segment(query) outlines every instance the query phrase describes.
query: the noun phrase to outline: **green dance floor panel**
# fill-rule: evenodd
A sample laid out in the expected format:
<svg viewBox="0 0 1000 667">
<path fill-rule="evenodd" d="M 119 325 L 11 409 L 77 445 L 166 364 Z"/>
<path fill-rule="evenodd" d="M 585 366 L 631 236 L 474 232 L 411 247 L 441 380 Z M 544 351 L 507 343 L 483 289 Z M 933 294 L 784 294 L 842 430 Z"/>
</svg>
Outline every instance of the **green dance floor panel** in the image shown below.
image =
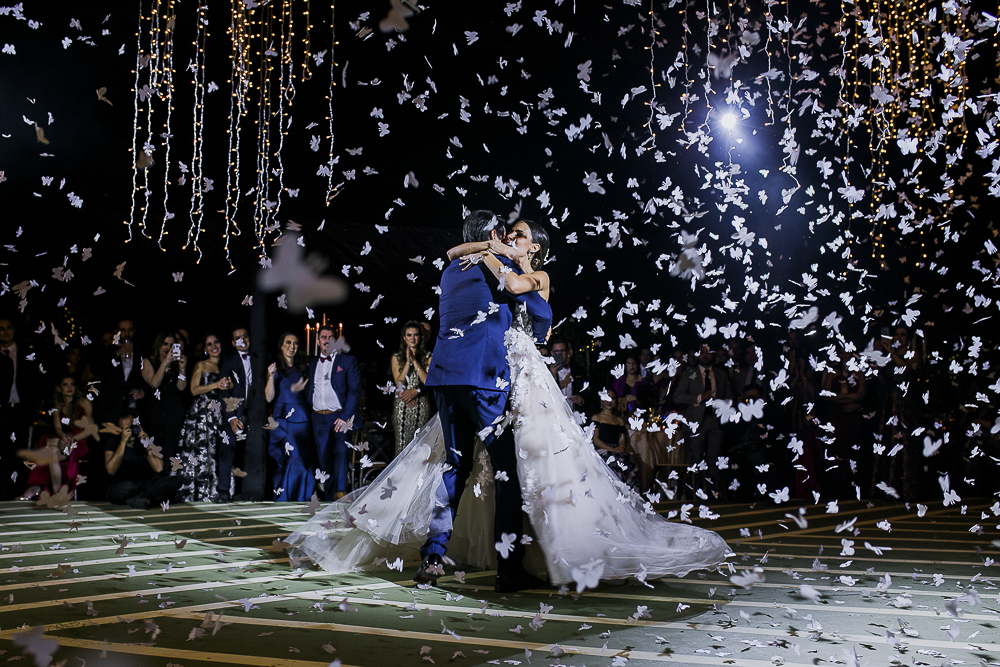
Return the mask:
<svg viewBox="0 0 1000 667">
<path fill-rule="evenodd" d="M 0 660 L 30 664 L 192 666 L 203 665 L 346 666 L 461 665 L 605 666 L 648 665 L 881 665 L 1000 664 L 1000 596 L 992 580 L 998 519 L 985 499 L 960 506 L 919 508 L 902 504 L 846 502 L 803 506 L 765 504 L 712 506 L 719 518 L 694 522 L 721 533 L 735 553 L 724 570 L 652 583 L 607 583 L 578 595 L 549 588 L 504 596 L 493 592 L 493 572 L 467 571 L 463 584 L 448 575 L 434 588 L 420 589 L 411 580 L 415 562 L 398 571 L 335 575 L 313 570 L 292 570 L 279 541 L 307 518 L 302 503 L 183 504 L 140 511 L 99 503 L 72 503 L 70 508 L 51 509 L 18 502 L 0 502 Z M 732 575 L 755 578 L 749 589 L 734 584 Z M 680 507 L 672 502 L 658 507 L 663 514 Z"/>
</svg>

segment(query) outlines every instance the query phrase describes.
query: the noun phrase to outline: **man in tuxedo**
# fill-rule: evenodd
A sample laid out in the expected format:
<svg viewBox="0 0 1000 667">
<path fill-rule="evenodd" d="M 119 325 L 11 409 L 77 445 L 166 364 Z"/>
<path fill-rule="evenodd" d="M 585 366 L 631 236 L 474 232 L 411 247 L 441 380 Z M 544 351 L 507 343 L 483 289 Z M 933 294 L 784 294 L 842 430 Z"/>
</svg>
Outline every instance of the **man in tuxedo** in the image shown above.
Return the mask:
<svg viewBox="0 0 1000 667">
<path fill-rule="evenodd" d="M 332 326 L 322 326 L 318 333 L 319 356 L 312 359 L 309 365 L 309 400 L 312 411 L 311 418 L 315 450 L 315 460 L 321 470 L 330 476 L 323 484 L 325 500 L 336 500 L 344 496 L 347 490 L 349 462 L 347 439 L 348 431 L 362 427 L 359 407 L 361 392 L 361 376 L 359 366 L 353 356 L 335 348 L 335 334 Z"/>
<path fill-rule="evenodd" d="M 127 412 L 136 413 L 138 409 L 138 402 L 144 398 L 143 382 L 141 374 L 142 358 L 134 352 L 134 340 L 136 328 L 132 320 L 126 318 L 118 321 L 109 354 L 105 354 L 97 362 L 97 370 L 95 374 L 100 378 L 96 385 L 98 396 L 95 413 L 98 425 L 107 422 L 116 424 L 121 416 Z"/>
<path fill-rule="evenodd" d="M 723 432 L 715 409 L 706 403 L 712 399 L 729 400 L 733 398 L 731 384 L 726 373 L 714 367 L 713 363 L 714 355 L 708 345 L 702 345 L 699 352 L 697 365 L 681 371 L 674 397 L 675 403 L 681 406 L 686 406 L 683 416 L 692 426 L 693 432 L 687 436 L 690 464 L 707 463 L 708 477 L 717 485 L 719 477 L 718 460 L 722 450 Z"/>
<path fill-rule="evenodd" d="M 473 464 L 474 443 L 477 435 L 483 440 L 496 473 L 494 535 L 498 551 L 496 591 L 512 592 L 545 584 L 527 573 L 523 568 L 522 505 L 512 427 L 506 427 L 498 437 L 495 425 L 507 410 L 509 373 L 503 336 L 512 323 L 509 295 L 499 291 L 498 281 L 480 264 L 463 271 L 461 259 L 455 259 L 443 272 L 440 285 L 439 332 L 425 386 L 433 389 L 442 425 L 447 463 L 426 542 L 421 549 L 422 563 L 414 579 L 422 583 L 434 583 L 443 573 L 443 560 L 456 511 Z M 462 229 L 465 243 L 496 241 L 502 233 L 496 214 L 478 209 L 467 216 Z M 488 313 L 484 322 L 481 313 Z"/>
<path fill-rule="evenodd" d="M 232 378 L 231 388 L 221 392 L 224 403 L 225 417 L 229 432 L 225 433 L 218 455 L 217 481 L 218 502 L 227 504 L 231 499 L 231 490 L 233 486 L 232 468 L 239 465 L 244 443 L 247 435 L 246 420 L 248 400 L 252 398 L 256 388 L 251 368 L 251 357 L 250 338 L 247 328 L 238 325 L 231 330 L 233 352 L 220 362 L 220 376 Z"/>
</svg>

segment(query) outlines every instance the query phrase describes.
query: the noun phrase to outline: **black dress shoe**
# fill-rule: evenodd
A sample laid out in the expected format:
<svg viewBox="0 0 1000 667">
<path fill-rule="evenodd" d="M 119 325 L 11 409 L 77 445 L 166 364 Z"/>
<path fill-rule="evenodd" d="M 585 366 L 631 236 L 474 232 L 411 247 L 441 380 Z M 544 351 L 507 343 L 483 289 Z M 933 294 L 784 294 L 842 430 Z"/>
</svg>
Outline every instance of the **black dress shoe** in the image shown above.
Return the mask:
<svg viewBox="0 0 1000 667">
<path fill-rule="evenodd" d="M 227 504 L 231 502 L 230 494 L 227 492 L 220 492 L 216 498 L 211 502 L 218 504 Z"/>
<path fill-rule="evenodd" d="M 543 588 L 549 587 L 547 582 L 532 575 L 523 570 L 519 572 L 507 573 L 498 573 L 495 582 L 495 591 L 498 593 L 511 593 L 523 590 Z"/>
<path fill-rule="evenodd" d="M 442 557 L 436 553 L 432 553 L 423 559 L 421 566 L 418 569 L 413 581 L 420 583 L 428 583 L 432 585 L 436 585 L 437 579 L 444 574 L 444 563 Z"/>
</svg>

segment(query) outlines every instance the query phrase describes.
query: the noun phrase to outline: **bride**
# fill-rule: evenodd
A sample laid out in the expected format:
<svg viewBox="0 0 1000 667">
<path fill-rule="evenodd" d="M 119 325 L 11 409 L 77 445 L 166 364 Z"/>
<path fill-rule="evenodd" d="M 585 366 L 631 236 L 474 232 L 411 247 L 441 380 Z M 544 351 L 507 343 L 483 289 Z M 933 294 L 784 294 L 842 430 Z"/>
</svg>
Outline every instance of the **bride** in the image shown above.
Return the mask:
<svg viewBox="0 0 1000 667">
<path fill-rule="evenodd" d="M 593 448 L 590 429 L 581 429 L 531 336 L 532 320 L 541 317 L 520 307 L 505 338 L 510 369 L 510 415 L 506 427 L 514 429 L 518 469 L 524 509 L 534 535 L 525 565 L 540 573 L 545 572 L 555 586 L 575 582 L 577 591 L 596 586 L 600 579 L 635 579 L 641 581 L 716 567 L 730 552 L 724 540 L 715 532 L 667 520 L 655 512 L 652 505 L 620 481 Z M 329 572 L 347 572 L 386 566 L 401 570 L 404 561 L 419 560 L 419 548 L 426 538 L 444 463 L 444 443 L 439 419 L 436 415 L 372 483 L 324 509 L 286 538 L 293 561 L 310 560 Z M 493 542 L 493 474 L 484 448 L 476 449 L 474 468 L 458 509 L 448 549 L 450 560 L 486 568 L 495 566 L 497 556 L 512 545 Z M 507 248 L 490 248 L 515 260 L 525 273 L 508 272 L 491 252 L 471 243 L 449 250 L 449 258 L 465 255 L 470 263 L 481 259 L 510 293 L 538 292 L 547 301 L 549 284 L 548 275 L 539 270 L 547 250 L 547 232 L 535 223 L 519 220 L 504 239 Z"/>
</svg>

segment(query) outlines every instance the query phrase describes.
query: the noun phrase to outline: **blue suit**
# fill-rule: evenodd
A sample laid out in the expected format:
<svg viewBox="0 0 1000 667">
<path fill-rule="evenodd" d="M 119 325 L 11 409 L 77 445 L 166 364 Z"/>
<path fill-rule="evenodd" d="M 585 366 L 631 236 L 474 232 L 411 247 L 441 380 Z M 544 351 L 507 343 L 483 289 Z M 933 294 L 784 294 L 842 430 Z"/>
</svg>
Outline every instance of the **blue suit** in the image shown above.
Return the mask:
<svg viewBox="0 0 1000 667">
<path fill-rule="evenodd" d="M 338 353 L 333 356 L 332 371 L 328 380 L 317 374 L 318 358 L 313 358 L 309 365 L 310 384 L 306 390 L 311 411 L 310 415 L 316 452 L 316 465 L 332 477 L 324 484 L 326 500 L 332 500 L 335 492 L 347 492 L 348 470 L 347 433 L 334 431 L 334 423 L 338 419 L 349 422 L 353 417 L 355 430 L 362 427 L 359 409 L 359 401 L 361 393 L 361 374 L 356 359 L 350 354 Z M 318 383 L 328 382 L 332 387 L 342 407 L 340 411 L 324 414 L 317 413 L 312 406 L 313 394 Z"/>
<path fill-rule="evenodd" d="M 507 559 L 498 558 L 498 572 L 520 569 L 523 556 L 521 498 L 512 428 L 507 428 L 497 437 L 493 425 L 506 411 L 510 376 L 503 336 L 511 325 L 510 294 L 498 292 L 496 279 L 482 265 L 463 271 L 459 260 L 454 260 L 443 272 L 441 281 L 440 328 L 425 385 L 434 390 L 441 421 L 449 469 L 444 472 L 442 485 L 438 492 L 439 508 L 431 522 L 427 541 L 420 551 L 424 558 L 433 553 L 444 555 L 451 532 L 449 527 L 453 519 L 473 464 L 473 449 L 476 436 L 481 432 L 495 472 L 506 472 L 506 478 L 496 480 L 494 540 L 501 543 L 503 534 L 515 534 L 515 546 Z M 552 317 L 547 303 L 536 293 L 523 296 L 531 307 L 540 301 Z M 535 331 L 547 331 L 548 324 L 535 320 Z"/>
</svg>

